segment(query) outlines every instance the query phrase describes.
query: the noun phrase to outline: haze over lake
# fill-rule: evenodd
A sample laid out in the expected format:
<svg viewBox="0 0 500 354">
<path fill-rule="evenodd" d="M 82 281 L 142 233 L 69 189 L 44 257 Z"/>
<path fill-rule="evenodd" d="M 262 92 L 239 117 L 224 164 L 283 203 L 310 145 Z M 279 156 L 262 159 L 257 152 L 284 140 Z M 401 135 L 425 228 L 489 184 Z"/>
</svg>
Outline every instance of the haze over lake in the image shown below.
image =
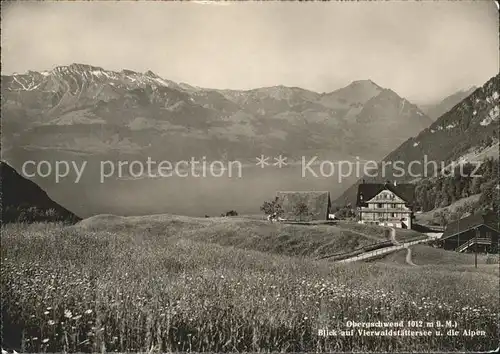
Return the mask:
<svg viewBox="0 0 500 354">
<path fill-rule="evenodd" d="M 302 178 L 302 166 L 294 165 L 280 168 L 273 166 L 262 168 L 255 166 L 243 168 L 242 177 L 196 177 L 192 176 L 184 177 L 174 176 L 161 178 L 117 179 L 108 179 L 102 183 L 94 183 L 98 176 L 85 175 L 77 186 L 68 178 L 57 185 L 41 180 L 40 185 L 47 187 L 47 192 L 54 200 L 63 204 L 82 217 L 103 213 L 122 215 L 139 215 L 157 213 L 168 213 L 193 216 L 217 216 L 226 211 L 235 210 L 241 214 L 261 214 L 260 207 L 264 201 L 272 199 L 279 190 L 306 190 L 329 191 L 334 199 L 344 190 L 345 186 L 355 182 L 357 176 L 346 177 L 343 184 L 338 183 L 338 174 L 328 177 L 308 175 Z"/>
</svg>

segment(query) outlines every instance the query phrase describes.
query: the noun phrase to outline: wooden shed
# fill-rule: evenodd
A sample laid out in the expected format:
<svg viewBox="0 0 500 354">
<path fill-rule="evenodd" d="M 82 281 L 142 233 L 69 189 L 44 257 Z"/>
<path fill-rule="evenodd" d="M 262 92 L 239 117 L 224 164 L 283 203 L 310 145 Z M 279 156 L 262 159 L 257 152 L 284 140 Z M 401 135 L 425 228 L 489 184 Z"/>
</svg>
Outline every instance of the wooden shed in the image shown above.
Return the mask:
<svg viewBox="0 0 500 354">
<path fill-rule="evenodd" d="M 499 249 L 499 219 L 497 214 L 490 210 L 476 213 L 448 224 L 439 242 L 443 248 L 460 252 L 465 252 L 498 253 Z"/>
</svg>

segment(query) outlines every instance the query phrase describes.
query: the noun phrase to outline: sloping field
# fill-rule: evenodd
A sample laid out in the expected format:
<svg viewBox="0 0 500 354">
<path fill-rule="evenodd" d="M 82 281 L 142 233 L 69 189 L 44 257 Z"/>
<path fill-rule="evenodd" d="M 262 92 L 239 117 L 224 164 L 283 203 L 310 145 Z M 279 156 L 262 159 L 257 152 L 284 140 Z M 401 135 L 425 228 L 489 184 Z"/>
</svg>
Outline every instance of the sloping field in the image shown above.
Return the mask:
<svg viewBox="0 0 500 354">
<path fill-rule="evenodd" d="M 461 272 L 436 265 L 429 267 L 405 267 L 398 264 L 359 263 L 342 265 L 300 257 L 291 257 L 194 241 L 193 230 L 212 241 L 217 240 L 218 227 L 235 232 L 244 231 L 245 235 L 225 235 L 222 240 L 242 245 L 245 238 L 256 239 L 247 243 L 255 248 L 258 242 L 268 243 L 267 237 L 257 239 L 256 228 L 263 225 L 247 224 L 237 220 L 211 220 L 158 216 L 123 220 L 107 216 L 85 221 L 76 228 L 43 224 L 27 225 L 10 225 L 1 230 L 2 348 L 24 352 L 188 352 L 391 352 L 462 351 L 475 352 L 496 348 L 498 328 L 498 276 L 474 270 Z M 347 321 L 368 322 L 387 322 L 404 321 L 406 330 L 420 330 L 407 325 L 407 321 L 432 321 L 454 319 L 461 335 L 402 336 L 360 335 L 355 328 L 354 336 L 323 337 L 317 334 L 320 328 L 347 330 Z M 273 225 L 265 232 L 289 235 L 296 231 L 295 239 L 306 246 L 306 232 L 299 229 Z M 338 233 L 317 228 L 315 239 L 320 240 Z M 485 331 L 477 336 L 462 335 L 464 329 Z M 105 223 L 108 230 L 91 230 L 97 221 Z M 286 253 L 298 252 L 288 244 Z M 183 235 L 175 238 L 174 230 Z"/>
<path fill-rule="evenodd" d="M 270 253 L 292 256 L 306 256 L 317 257 L 337 253 L 348 252 L 370 244 L 386 241 L 387 237 L 384 229 L 375 227 L 360 227 L 356 224 L 326 225 L 295 225 L 259 220 L 250 220 L 246 218 L 230 217 L 196 218 L 171 215 L 160 215 L 129 217 L 121 217 L 106 215 L 100 215 L 86 219 L 75 225 L 76 230 L 92 230 L 131 235 L 136 239 L 142 238 L 151 239 L 166 238 L 190 240 Z"/>
<path fill-rule="evenodd" d="M 396 237 L 395 237 L 397 241 L 402 243 L 403 242 L 412 241 L 420 239 L 427 238 L 427 235 L 421 233 L 414 230 L 402 229 L 396 229 Z"/>
<path fill-rule="evenodd" d="M 475 255 L 470 253 L 460 253 L 446 250 L 425 245 L 418 245 L 413 247 L 412 248 L 412 256 L 414 263 L 424 265 L 474 265 Z M 493 256 L 477 255 L 478 264 L 487 264 L 488 258 L 493 260 Z"/>
<path fill-rule="evenodd" d="M 439 266 L 439 269 L 448 269 L 456 271 L 475 271 L 484 272 L 492 274 L 499 274 L 498 263 L 498 256 L 492 255 L 488 255 L 479 254 L 477 258 L 478 268 L 474 269 L 474 254 L 466 253 L 460 253 L 446 250 L 425 245 L 416 245 L 411 247 L 411 258 L 413 263 L 418 266 L 433 267 Z M 386 256 L 376 261 L 387 264 L 408 265 L 406 259 L 407 250 L 404 249 Z"/>
<path fill-rule="evenodd" d="M 385 240 L 390 239 L 391 228 L 389 227 L 378 226 L 374 225 L 360 224 L 353 222 L 340 221 L 338 224 L 339 227 L 355 232 L 358 232 L 367 235 L 371 235 L 380 239 Z M 420 238 L 427 237 L 425 235 L 416 231 L 412 230 L 396 228 L 396 235 L 395 237 L 396 241 L 401 241 L 415 240 Z"/>
</svg>

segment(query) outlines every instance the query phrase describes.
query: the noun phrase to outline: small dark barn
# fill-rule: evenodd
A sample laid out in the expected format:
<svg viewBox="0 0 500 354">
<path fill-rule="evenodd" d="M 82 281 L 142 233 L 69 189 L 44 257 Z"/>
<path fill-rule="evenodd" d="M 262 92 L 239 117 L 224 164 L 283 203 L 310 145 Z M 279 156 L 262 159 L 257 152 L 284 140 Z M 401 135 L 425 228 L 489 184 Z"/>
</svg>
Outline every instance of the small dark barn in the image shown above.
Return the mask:
<svg viewBox="0 0 500 354">
<path fill-rule="evenodd" d="M 440 240 L 442 247 L 448 250 L 454 250 L 460 252 L 499 253 L 499 217 L 492 211 L 482 211 L 453 222 L 448 224 Z"/>
</svg>

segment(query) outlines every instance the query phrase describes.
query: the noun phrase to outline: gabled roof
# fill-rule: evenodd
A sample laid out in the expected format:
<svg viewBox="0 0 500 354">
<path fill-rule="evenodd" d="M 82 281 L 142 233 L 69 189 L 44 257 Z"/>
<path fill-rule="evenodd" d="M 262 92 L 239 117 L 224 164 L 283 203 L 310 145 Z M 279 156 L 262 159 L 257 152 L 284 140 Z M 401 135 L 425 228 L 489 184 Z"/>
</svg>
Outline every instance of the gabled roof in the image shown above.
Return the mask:
<svg viewBox="0 0 500 354">
<path fill-rule="evenodd" d="M 498 216 L 495 212 L 491 211 L 484 211 L 476 213 L 456 221 L 454 221 L 448 224 L 441 238 L 442 239 L 452 237 L 470 230 L 480 225 L 484 225 L 498 232 L 499 232 L 499 220 Z"/>
<path fill-rule="evenodd" d="M 331 206 L 330 195 L 328 191 L 278 191 L 277 196 L 280 204 L 283 209 L 285 218 L 290 219 L 295 219 L 299 218 L 294 213 L 294 207 L 301 202 L 308 206 L 308 211 L 310 214 L 310 218 L 314 220 L 324 220 L 328 218 L 328 214 Z"/>
<path fill-rule="evenodd" d="M 358 187 L 357 199 L 356 206 L 366 206 L 366 201 L 371 199 L 384 190 L 388 190 L 392 192 L 405 201 L 409 205 L 413 205 L 414 199 L 415 185 L 411 184 L 396 184 L 396 185 L 389 183 L 361 183 Z"/>
</svg>

